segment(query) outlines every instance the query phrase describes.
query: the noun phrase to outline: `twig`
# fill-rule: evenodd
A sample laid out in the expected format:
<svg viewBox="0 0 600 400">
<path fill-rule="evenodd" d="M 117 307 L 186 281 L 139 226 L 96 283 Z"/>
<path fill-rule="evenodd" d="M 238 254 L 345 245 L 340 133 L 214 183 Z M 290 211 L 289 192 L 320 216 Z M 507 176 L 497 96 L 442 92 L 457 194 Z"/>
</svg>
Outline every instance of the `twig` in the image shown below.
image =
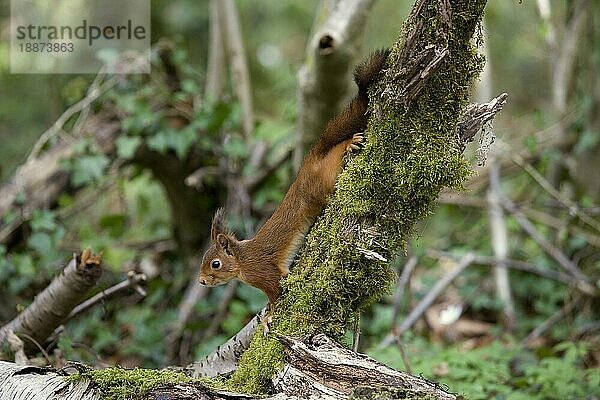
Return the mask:
<svg viewBox="0 0 600 400">
<path fill-rule="evenodd" d="M 243 119 L 243 129 L 244 137 L 248 139 L 254 127 L 254 114 L 253 109 L 251 84 L 246 54 L 243 44 L 239 16 L 235 4 L 233 0 L 221 0 L 216 3 L 221 7 L 220 11 L 223 18 L 222 26 L 226 29 L 226 42 L 230 64 L 236 95 L 241 104 Z"/>
<path fill-rule="evenodd" d="M 393 313 L 392 315 L 390 332 L 383 338 L 377 347 L 381 349 L 387 347 L 395 341 L 397 336 L 396 331 L 396 325 L 399 314 L 400 304 L 404 297 L 404 290 L 408 285 L 415 267 L 416 267 L 418 259 L 414 256 L 410 256 L 406 263 L 405 263 L 399 278 L 398 285 L 393 301 Z"/>
<path fill-rule="evenodd" d="M 145 274 L 141 273 L 137 273 L 133 271 L 129 271 L 127 279 L 107 289 L 103 290 L 75 307 L 73 309 L 65 319 L 68 320 L 73 318 L 89 309 L 99 302 L 107 300 L 125 290 L 131 288 L 133 288 L 140 296 L 145 297 L 146 293 L 142 287 L 138 284 L 145 282 L 147 278 Z"/>
<path fill-rule="evenodd" d="M 577 297 L 568 303 L 562 308 L 553 314 L 546 320 L 535 328 L 521 343 L 527 346 L 530 346 L 532 341 L 538 338 L 554 325 L 568 314 L 578 307 L 582 303 L 583 297 Z"/>
<path fill-rule="evenodd" d="M 188 286 L 182 299 L 178 307 L 177 318 L 169 327 L 169 332 L 166 338 L 167 352 L 169 360 L 173 360 L 175 356 L 178 352 L 176 348 L 187 323 L 193 314 L 194 309 L 196 305 L 200 301 L 207 295 L 209 289 L 205 286 L 202 286 L 194 279 Z"/>
<path fill-rule="evenodd" d="M 574 235 L 582 237 L 590 245 L 596 247 L 600 247 L 600 236 L 591 233 L 574 224 L 569 224 L 565 225 L 563 220 L 545 212 L 531 208 L 522 207 L 521 210 L 526 216 L 545 225 L 558 230 L 565 229 Z"/>
<path fill-rule="evenodd" d="M 361 328 L 360 323 L 361 319 L 360 312 L 357 312 L 357 314 L 355 320 L 355 325 L 353 331 L 353 335 L 352 348 L 354 352 L 358 352 L 359 345 L 361 332 Z"/>
<path fill-rule="evenodd" d="M 446 287 L 468 267 L 474 261 L 474 256 L 471 252 L 463 256 L 453 269 L 440 279 L 435 284 L 432 288 L 413 310 L 396 330 L 397 335 L 401 337 L 405 332 L 413 326 L 413 325 L 430 306 Z"/>
<path fill-rule="evenodd" d="M 586 282 L 580 281 L 570 275 L 538 267 L 525 261 L 516 260 L 507 258 L 504 261 L 504 266 L 508 268 L 538 275 L 548 279 L 554 280 L 574 287 L 583 293 L 589 296 L 596 297 L 600 294 L 594 286 Z M 473 264 L 488 266 L 494 266 L 498 263 L 495 257 L 479 255 L 475 255 Z M 451 253 L 437 250 L 427 250 L 427 256 L 434 258 L 448 258 L 446 257 L 458 258 Z"/>
<path fill-rule="evenodd" d="M 507 151 L 511 160 L 526 171 L 542 188 L 558 201 L 572 214 L 577 216 L 585 223 L 600 233 L 600 223 L 583 211 L 576 203 L 569 199 L 562 196 L 547 179 L 543 177 L 532 165 L 527 162 L 519 155 L 510 151 Z"/>
<path fill-rule="evenodd" d="M 375 0 L 346 0 L 332 1 L 322 0 L 315 14 L 311 35 L 305 54 L 305 62 L 298 72 L 297 108 L 298 112 L 296 127 L 296 145 L 293 155 L 294 170 L 299 170 L 304 154 L 308 147 L 324 129 L 328 120 L 334 116 L 346 100 L 351 82 L 351 71 L 352 63 L 360 52 L 370 10 Z"/>
<path fill-rule="evenodd" d="M 221 14 L 220 0 L 210 0 L 209 7 L 210 10 L 209 31 L 208 65 L 207 65 L 204 96 L 213 96 L 216 101 L 222 96 L 223 78 L 223 73 L 225 69 L 225 65 L 223 33 L 224 27 L 222 27 L 223 18 Z"/>
<path fill-rule="evenodd" d="M 507 228 L 503 211 L 501 204 L 500 173 L 499 166 L 493 158 L 490 164 L 490 186 L 488 192 L 489 216 L 489 222 L 493 252 L 496 260 L 496 264 L 493 269 L 496 287 L 496 294 L 503 305 L 502 318 L 505 324 L 505 329 L 510 332 L 515 328 L 516 321 L 515 310 L 512 298 L 508 271 L 505 267 L 505 259 L 507 258 L 508 248 Z"/>
<path fill-rule="evenodd" d="M 447 190 L 440 195 L 438 199 L 438 203 L 445 204 L 449 204 L 453 205 L 470 207 L 483 208 L 487 207 L 487 203 L 484 199 L 477 197 L 470 197 L 459 195 L 454 192 Z"/>
<path fill-rule="evenodd" d="M 8 330 L 6 339 L 9 346 L 14 355 L 15 363 L 18 365 L 28 365 L 29 361 L 24 351 L 24 343 L 12 330 Z"/>
<path fill-rule="evenodd" d="M 551 12 L 551 6 L 549 0 L 536 0 L 536 9 L 539 15 L 542 20 L 546 25 L 545 34 L 545 40 L 549 49 L 553 51 L 556 49 L 556 34 L 554 24 L 552 23 Z"/>
<path fill-rule="evenodd" d="M 576 278 L 589 283 L 589 279 L 583 273 L 564 253 L 549 242 L 542 236 L 528 219 L 520 212 L 512 201 L 505 197 L 503 197 L 503 206 L 516 220 L 519 224 L 540 247 L 548 254 L 557 261 L 558 264 Z"/>
<path fill-rule="evenodd" d="M 403 344 L 400 337 L 397 333 L 393 333 L 394 340 L 398 348 L 407 372 L 411 374 L 412 374 L 412 369 Z"/>
<path fill-rule="evenodd" d="M 189 186 L 193 187 L 199 190 L 203 189 L 204 184 L 203 183 L 204 179 L 208 176 L 217 176 L 225 174 L 220 166 L 203 166 L 195 171 L 191 174 L 185 178 L 185 184 Z"/>
<path fill-rule="evenodd" d="M 6 331 L 11 330 L 18 335 L 28 334 L 38 343 L 43 342 L 69 314 L 88 290 L 95 285 L 102 272 L 100 257 L 92 254 L 90 249 L 86 249 L 79 255 L 74 254 L 73 258 L 70 262 L 35 299 L 26 309 L 10 322 L 0 328 L 0 343 L 6 339 Z M 26 345 L 26 351 L 32 350 L 31 346 Z"/>
<path fill-rule="evenodd" d="M 288 150 L 280 155 L 272 164 L 268 165 L 261 169 L 261 171 L 257 171 L 252 175 L 245 179 L 245 184 L 250 192 L 251 191 L 266 180 L 269 177 L 287 161 L 289 160 L 292 155 L 292 150 Z"/>
<path fill-rule="evenodd" d="M 552 215 L 539 210 L 527 207 L 521 207 L 520 211 L 528 217 L 549 227 L 555 229 L 566 229 L 572 234 L 582 237 L 589 244 L 595 247 L 600 247 L 600 236 L 594 234 L 587 231 L 576 225 L 570 224 L 565 227 L 562 220 Z M 488 207 L 486 201 L 478 197 L 472 197 L 460 196 L 450 191 L 445 191 L 438 199 L 438 203 L 469 207 L 482 208 Z M 594 207 L 585 209 L 578 205 L 578 207 L 588 213 L 596 212 Z"/>
<path fill-rule="evenodd" d="M 118 81 L 116 77 L 114 77 L 95 88 L 90 87 L 86 96 L 82 99 L 68 108 L 55 122 L 50 128 L 43 133 L 34 145 L 28 157 L 26 162 L 30 162 L 37 157 L 50 138 L 57 132 L 61 131 L 64 126 L 72 116 L 89 106 L 103 94 L 114 86 Z"/>
<path fill-rule="evenodd" d="M 590 335 L 598 331 L 600 331 L 600 321 L 594 321 L 596 322 L 591 322 L 587 324 L 586 324 L 579 329 L 578 330 L 574 336 L 577 340 L 580 340 L 586 336 Z"/>
<path fill-rule="evenodd" d="M 393 304 L 393 309 L 391 326 L 395 326 L 398 316 L 401 302 L 404 297 L 404 292 L 407 287 L 410 280 L 413 272 L 418 262 L 418 258 L 414 255 L 409 257 L 403 268 L 399 278 L 396 292 L 394 296 Z"/>
<path fill-rule="evenodd" d="M 40 351 L 46 360 L 49 366 L 51 363 L 50 357 L 49 355 L 40 343 L 32 336 L 26 333 L 22 332 L 21 331 L 20 335 L 27 339 L 30 342 Z"/>
</svg>

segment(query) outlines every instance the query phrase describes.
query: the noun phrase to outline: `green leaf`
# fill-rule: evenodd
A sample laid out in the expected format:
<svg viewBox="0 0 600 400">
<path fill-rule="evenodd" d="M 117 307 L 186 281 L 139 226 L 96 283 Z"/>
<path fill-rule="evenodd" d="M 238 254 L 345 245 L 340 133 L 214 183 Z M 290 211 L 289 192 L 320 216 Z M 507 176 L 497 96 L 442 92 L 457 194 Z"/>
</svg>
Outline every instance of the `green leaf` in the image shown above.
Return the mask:
<svg viewBox="0 0 600 400">
<path fill-rule="evenodd" d="M 246 144 L 240 136 L 235 135 L 230 137 L 231 138 L 224 143 L 224 150 L 226 154 L 232 157 L 239 158 L 245 158 L 248 154 L 248 149 Z"/>
<path fill-rule="evenodd" d="M 30 247 L 36 251 L 42 256 L 44 256 L 53 253 L 54 249 L 53 248 L 53 241 L 50 235 L 44 232 L 37 232 L 32 234 L 29 238 L 27 242 L 29 247 Z"/>
<path fill-rule="evenodd" d="M 32 277 L 36 275 L 36 271 L 34 266 L 32 257 L 28 254 L 17 254 L 12 257 L 13 261 L 18 274 L 18 275 L 26 277 Z"/>
<path fill-rule="evenodd" d="M 34 232 L 43 230 L 48 231 L 52 231 L 56 229 L 57 225 L 53 211 L 47 210 L 34 210 L 32 214 L 30 225 Z"/>
<path fill-rule="evenodd" d="M 116 144 L 117 155 L 121 158 L 126 159 L 131 159 L 134 155 L 139 146 L 142 141 L 142 138 L 138 136 L 132 136 L 122 135 L 117 139 Z"/>
<path fill-rule="evenodd" d="M 594 131 L 590 129 L 586 129 L 580 136 L 574 148 L 576 154 L 582 153 L 586 151 L 594 149 L 600 142 L 600 137 L 599 133 Z"/>
<path fill-rule="evenodd" d="M 77 187 L 98 181 L 103 177 L 105 169 L 108 165 L 109 161 L 107 157 L 103 155 L 91 155 L 87 156 L 81 156 L 73 160 L 73 174 L 71 177 L 72 184 Z"/>
<path fill-rule="evenodd" d="M 180 159 L 184 158 L 187 154 L 189 150 L 196 141 L 197 136 L 195 130 L 187 128 L 177 131 L 170 131 L 171 142 L 171 146 L 177 155 Z"/>
<path fill-rule="evenodd" d="M 121 237 L 125 231 L 126 227 L 126 216 L 123 214 L 108 214 L 101 217 L 99 223 L 101 227 L 107 229 L 109 232 L 110 236 L 115 237 L 113 238 Z"/>
<path fill-rule="evenodd" d="M 197 84 L 194 80 L 190 79 L 184 79 L 182 82 L 181 86 L 183 91 L 193 95 L 195 95 L 200 92 L 200 90 Z"/>
<path fill-rule="evenodd" d="M 25 193 L 25 192 L 21 192 L 23 191 L 17 193 L 14 199 L 14 203 L 17 205 L 22 205 L 26 203 L 27 197 Z"/>
<path fill-rule="evenodd" d="M 149 149 L 157 152 L 163 154 L 168 150 L 169 145 L 167 136 L 164 131 L 159 131 L 147 140 L 146 143 Z"/>
</svg>

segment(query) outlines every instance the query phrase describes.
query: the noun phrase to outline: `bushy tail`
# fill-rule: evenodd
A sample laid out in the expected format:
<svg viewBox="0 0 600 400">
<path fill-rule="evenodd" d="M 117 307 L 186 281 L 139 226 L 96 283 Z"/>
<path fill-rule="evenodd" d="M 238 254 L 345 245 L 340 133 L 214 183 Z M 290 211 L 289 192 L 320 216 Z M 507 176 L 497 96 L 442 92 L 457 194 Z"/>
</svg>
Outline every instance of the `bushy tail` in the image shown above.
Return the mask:
<svg viewBox="0 0 600 400">
<path fill-rule="evenodd" d="M 354 78 L 359 90 L 359 95 L 366 95 L 369 87 L 379 78 L 379 75 L 385 64 L 390 52 L 390 49 L 381 49 L 374 52 L 364 61 L 355 68 L 354 73 Z"/>
<path fill-rule="evenodd" d="M 375 52 L 355 68 L 354 75 L 355 81 L 359 89 L 358 93 L 346 107 L 336 116 L 329 121 L 323 133 L 313 149 L 315 153 L 322 156 L 326 154 L 336 145 L 344 141 L 352 138 L 355 133 L 363 132 L 366 128 L 368 119 L 368 88 L 380 78 L 380 73 L 384 66 L 390 51 L 385 49 Z"/>
</svg>

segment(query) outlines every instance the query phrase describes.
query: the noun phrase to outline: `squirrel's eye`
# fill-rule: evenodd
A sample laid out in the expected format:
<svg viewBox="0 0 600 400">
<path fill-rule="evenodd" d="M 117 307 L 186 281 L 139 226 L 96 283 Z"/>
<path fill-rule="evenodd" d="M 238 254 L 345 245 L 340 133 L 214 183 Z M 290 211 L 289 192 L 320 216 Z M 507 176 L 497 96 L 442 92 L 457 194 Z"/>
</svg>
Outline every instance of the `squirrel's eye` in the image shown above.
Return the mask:
<svg viewBox="0 0 600 400">
<path fill-rule="evenodd" d="M 213 269 L 217 269 L 221 268 L 221 262 L 218 260 L 216 259 L 211 262 L 211 266 Z"/>
</svg>

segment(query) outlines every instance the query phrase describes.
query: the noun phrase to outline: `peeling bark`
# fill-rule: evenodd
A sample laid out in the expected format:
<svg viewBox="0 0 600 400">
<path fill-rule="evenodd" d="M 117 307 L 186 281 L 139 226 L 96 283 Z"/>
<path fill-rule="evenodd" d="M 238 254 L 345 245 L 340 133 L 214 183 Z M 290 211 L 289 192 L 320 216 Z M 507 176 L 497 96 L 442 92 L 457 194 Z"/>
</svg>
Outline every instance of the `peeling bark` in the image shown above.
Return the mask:
<svg viewBox="0 0 600 400">
<path fill-rule="evenodd" d="M 32 304 L 10 322 L 0 328 L 0 344 L 7 339 L 8 332 L 12 331 L 23 340 L 26 352 L 37 351 L 39 345 L 44 342 L 53 331 L 66 320 L 72 309 L 80 303 L 86 292 L 96 284 L 102 272 L 101 267 L 101 261 L 99 256 L 94 256 L 88 248 L 79 255 L 74 255 L 71 261 L 50 284 L 45 290 L 38 294 Z"/>
<path fill-rule="evenodd" d="M 234 372 L 237 368 L 239 360 L 244 352 L 248 347 L 253 334 L 260 323 L 260 319 L 264 316 L 266 309 L 264 308 L 236 334 L 210 354 L 203 358 L 187 366 L 183 371 L 194 377 L 208 377 L 225 376 Z"/>
<path fill-rule="evenodd" d="M 0 361 L 0 400 L 97 400 L 103 399 L 99 390 L 94 388 L 90 382 L 83 381 L 78 384 L 70 384 L 64 380 L 65 375 L 57 372 L 50 368 L 44 368 L 28 366 L 20 366 L 8 362 Z"/>
<path fill-rule="evenodd" d="M 301 341 L 282 336 L 277 337 L 285 346 L 287 364 L 275 379 L 275 391 L 290 396 L 296 396 L 300 398 L 329 398 L 340 399 L 364 396 L 369 397 L 379 392 L 387 393 L 393 398 L 418 398 L 428 396 L 438 399 L 456 399 L 456 396 L 441 389 L 438 384 L 426 380 L 388 367 L 365 355 L 354 352 L 341 346 L 323 334 L 319 334 Z"/>
</svg>

